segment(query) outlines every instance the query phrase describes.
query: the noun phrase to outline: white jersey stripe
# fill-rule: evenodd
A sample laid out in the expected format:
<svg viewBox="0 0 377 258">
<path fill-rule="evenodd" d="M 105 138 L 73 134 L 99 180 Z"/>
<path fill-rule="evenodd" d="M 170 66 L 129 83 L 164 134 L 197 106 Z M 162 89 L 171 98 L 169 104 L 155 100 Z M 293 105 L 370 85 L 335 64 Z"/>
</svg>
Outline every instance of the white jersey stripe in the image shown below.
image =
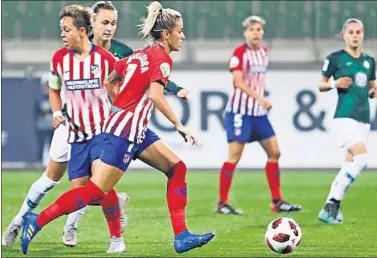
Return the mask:
<svg viewBox="0 0 377 258">
<path fill-rule="evenodd" d="M 139 102 L 135 109 L 135 111 L 132 120 L 131 130 L 129 135 L 129 139 L 132 143 L 134 140 L 134 139 L 137 134 L 137 123 L 141 114 L 142 109 L 145 103 L 145 101 L 149 96 L 149 90 L 145 92 L 145 93 Z"/>
<path fill-rule="evenodd" d="M 97 135 L 102 132 L 100 109 L 99 103 L 97 100 L 93 106 L 93 117 L 95 125 L 95 134 Z M 101 58 L 100 54 L 96 53 L 94 53 L 94 64 L 100 64 L 101 62 Z M 101 78 L 101 73 L 106 72 L 104 71 L 99 71 L 101 72 L 97 74 L 96 73 L 95 78 Z M 93 93 L 94 97 L 98 98 L 98 91 L 94 91 Z M 104 116 L 107 117 L 109 116 Z"/>
<path fill-rule="evenodd" d="M 88 101 L 85 101 L 83 104 L 82 112 L 85 131 L 86 133 L 91 135 L 92 134 L 91 130 L 90 121 L 89 106 Z M 83 74 L 84 78 L 90 78 L 90 66 L 91 60 L 90 56 L 84 61 L 83 70 Z M 85 99 L 87 100 L 93 97 L 90 90 L 86 90 L 85 93 Z"/>
<path fill-rule="evenodd" d="M 110 121 L 108 126 L 105 128 L 104 129 L 106 133 L 110 133 L 112 129 L 116 122 L 119 118 L 124 112 L 125 111 L 118 111 L 118 112 L 110 117 L 109 116 Z M 105 121 L 104 127 L 106 125 L 108 121 Z"/>
<path fill-rule="evenodd" d="M 132 116 L 134 114 L 131 112 L 127 112 L 126 116 L 125 116 L 122 120 L 117 126 L 115 132 L 114 130 L 114 135 L 116 136 L 120 136 L 122 131 Z M 123 112 L 118 112 L 121 113 L 125 113 Z"/>
<path fill-rule="evenodd" d="M 147 113 L 148 115 L 150 109 L 153 108 L 153 104 L 151 100 L 150 99 L 147 103 L 147 104 L 143 110 L 143 112 L 139 121 L 138 127 L 138 131 L 139 133 L 143 131 L 144 127 L 144 120 L 147 116 Z"/>
</svg>

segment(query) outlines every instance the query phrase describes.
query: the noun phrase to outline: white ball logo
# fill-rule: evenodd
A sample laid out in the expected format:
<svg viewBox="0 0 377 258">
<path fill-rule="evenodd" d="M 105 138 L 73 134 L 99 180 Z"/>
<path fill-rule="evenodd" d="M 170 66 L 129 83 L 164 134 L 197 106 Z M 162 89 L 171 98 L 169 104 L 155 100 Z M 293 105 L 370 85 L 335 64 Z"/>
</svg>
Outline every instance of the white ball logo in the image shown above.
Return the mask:
<svg viewBox="0 0 377 258">
<path fill-rule="evenodd" d="M 356 72 L 355 78 L 355 82 L 357 86 L 361 87 L 365 87 L 367 84 L 367 76 L 366 74 L 362 72 L 358 72 L 357 74 Z"/>
</svg>

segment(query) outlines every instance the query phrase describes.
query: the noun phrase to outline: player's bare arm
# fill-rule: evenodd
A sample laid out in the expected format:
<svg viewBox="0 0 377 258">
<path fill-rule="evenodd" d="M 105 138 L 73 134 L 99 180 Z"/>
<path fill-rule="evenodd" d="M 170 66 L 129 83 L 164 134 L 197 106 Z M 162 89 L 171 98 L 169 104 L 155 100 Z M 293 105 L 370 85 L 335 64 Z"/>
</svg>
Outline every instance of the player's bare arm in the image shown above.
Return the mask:
<svg viewBox="0 0 377 258">
<path fill-rule="evenodd" d="M 332 80 L 325 76 L 322 76 L 322 77 L 319 84 L 319 91 L 321 92 L 325 92 L 330 90 L 334 88 L 345 89 L 349 87 L 352 83 L 352 79 L 348 77 L 342 77 L 337 79 L 336 81 Z"/>
<path fill-rule="evenodd" d="M 62 102 L 60 94 L 60 89 L 56 89 L 50 88 L 49 91 L 49 100 L 52 112 L 53 112 L 53 116 L 52 125 L 54 128 L 60 127 L 58 126 L 62 123 L 64 123 L 64 118 L 62 112 L 61 113 L 62 107 Z"/>
<path fill-rule="evenodd" d="M 107 78 L 104 83 L 105 86 L 111 100 L 112 101 L 114 101 L 115 98 L 118 93 L 119 89 L 119 87 L 118 83 L 122 80 L 121 76 L 119 76 L 115 70 L 107 77 Z"/>
<path fill-rule="evenodd" d="M 258 95 L 255 91 L 246 84 L 243 79 L 243 75 L 242 71 L 240 71 L 236 70 L 232 72 L 234 85 L 238 88 L 243 92 L 247 93 L 249 96 L 253 98 L 260 103 L 263 107 L 267 109 L 271 109 L 272 105 L 266 100 Z"/>
<path fill-rule="evenodd" d="M 167 101 L 164 95 L 164 87 L 161 83 L 157 82 L 152 82 L 150 86 L 150 93 L 149 97 L 153 103 L 156 108 L 176 127 L 181 125 L 181 121 L 178 118 L 174 113 Z"/>
<path fill-rule="evenodd" d="M 190 142 L 191 144 L 195 144 L 197 143 L 197 139 L 193 136 L 191 134 L 189 130 L 184 126 L 182 124 L 178 117 L 175 114 L 168 103 L 164 95 L 164 86 L 162 83 L 158 82 L 153 82 L 150 86 L 150 90 L 149 97 L 157 109 L 175 126 L 177 130 L 185 140 L 186 142 Z"/>
</svg>

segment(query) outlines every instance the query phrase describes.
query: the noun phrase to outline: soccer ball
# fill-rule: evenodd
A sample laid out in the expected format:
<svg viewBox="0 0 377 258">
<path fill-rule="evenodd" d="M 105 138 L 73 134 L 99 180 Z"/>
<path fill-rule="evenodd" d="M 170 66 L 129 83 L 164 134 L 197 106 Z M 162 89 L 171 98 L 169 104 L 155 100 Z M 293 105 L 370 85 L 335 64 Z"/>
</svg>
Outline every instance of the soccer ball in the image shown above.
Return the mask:
<svg viewBox="0 0 377 258">
<path fill-rule="evenodd" d="M 302 237 L 302 233 L 301 229 L 297 223 L 291 218 L 283 217 L 272 220 L 267 227 L 265 234 L 265 242 L 268 247 L 273 251 L 280 254 L 286 254 L 290 253 L 294 250 L 300 245 Z"/>
</svg>

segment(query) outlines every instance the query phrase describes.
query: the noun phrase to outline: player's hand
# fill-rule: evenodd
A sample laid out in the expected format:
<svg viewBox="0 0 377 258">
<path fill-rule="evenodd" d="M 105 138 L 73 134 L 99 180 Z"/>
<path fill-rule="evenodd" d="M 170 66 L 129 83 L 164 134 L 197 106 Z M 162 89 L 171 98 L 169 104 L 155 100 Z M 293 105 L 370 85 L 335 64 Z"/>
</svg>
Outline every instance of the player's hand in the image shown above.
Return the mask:
<svg viewBox="0 0 377 258">
<path fill-rule="evenodd" d="M 261 99 L 259 102 L 262 106 L 264 108 L 268 110 L 270 110 L 272 107 L 271 103 L 270 103 L 266 100 L 265 99 Z"/>
<path fill-rule="evenodd" d="M 53 118 L 52 123 L 53 128 L 55 128 L 55 129 L 59 127 L 59 125 L 64 123 L 65 122 L 64 117 L 60 116 L 57 116 Z"/>
<path fill-rule="evenodd" d="M 369 92 L 369 97 L 372 98 L 377 98 L 377 87 L 370 89 Z"/>
<path fill-rule="evenodd" d="M 181 98 L 182 99 L 187 100 L 190 96 L 190 90 L 185 88 L 182 89 L 177 92 L 177 97 Z"/>
<path fill-rule="evenodd" d="M 181 124 L 177 126 L 176 127 L 176 128 L 179 134 L 184 138 L 185 142 L 187 142 L 192 145 L 197 144 L 198 142 L 197 138 L 194 136 L 192 134 L 189 129 L 184 126 Z"/>
<path fill-rule="evenodd" d="M 335 83 L 336 88 L 342 89 L 346 89 L 349 88 L 349 87 L 352 83 L 352 79 L 349 77 L 342 77 L 338 79 L 337 79 Z"/>
</svg>

